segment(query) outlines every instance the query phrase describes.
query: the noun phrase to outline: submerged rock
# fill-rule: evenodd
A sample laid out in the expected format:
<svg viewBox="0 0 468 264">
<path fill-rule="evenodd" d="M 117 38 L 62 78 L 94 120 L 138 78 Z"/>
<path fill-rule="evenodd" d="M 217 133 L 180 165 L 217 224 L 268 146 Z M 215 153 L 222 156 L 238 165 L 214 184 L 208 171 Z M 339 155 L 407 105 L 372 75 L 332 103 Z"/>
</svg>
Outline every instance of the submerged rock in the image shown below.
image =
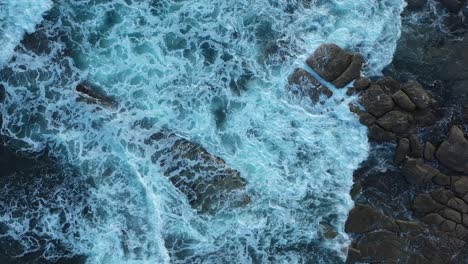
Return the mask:
<svg viewBox="0 0 468 264">
<path fill-rule="evenodd" d="M 187 198 L 192 207 L 203 213 L 213 213 L 223 208 L 234 207 L 241 207 L 249 203 L 250 199 L 243 190 L 248 182 L 241 177 L 238 171 L 229 167 L 224 160 L 211 154 L 205 149 L 199 145 L 189 141 L 186 139 L 166 130 L 161 130 L 160 132 L 153 134 L 146 143 L 163 146 L 154 153 L 151 158 L 153 162 L 160 165 L 164 174 Z"/>
<path fill-rule="evenodd" d="M 87 102 L 100 105 L 101 106 L 108 108 L 117 108 L 119 103 L 109 96 L 105 94 L 105 92 L 99 89 L 99 88 L 87 83 L 81 83 L 76 86 L 75 90 L 78 92 L 80 97 Z"/>
<path fill-rule="evenodd" d="M 320 101 L 320 97 L 323 95 L 329 98 L 333 95 L 333 92 L 323 85 L 315 78 L 309 73 L 303 69 L 298 68 L 289 76 L 288 81 L 287 89 L 293 94 L 297 96 L 305 96 L 309 97 L 314 104 Z"/>
</svg>

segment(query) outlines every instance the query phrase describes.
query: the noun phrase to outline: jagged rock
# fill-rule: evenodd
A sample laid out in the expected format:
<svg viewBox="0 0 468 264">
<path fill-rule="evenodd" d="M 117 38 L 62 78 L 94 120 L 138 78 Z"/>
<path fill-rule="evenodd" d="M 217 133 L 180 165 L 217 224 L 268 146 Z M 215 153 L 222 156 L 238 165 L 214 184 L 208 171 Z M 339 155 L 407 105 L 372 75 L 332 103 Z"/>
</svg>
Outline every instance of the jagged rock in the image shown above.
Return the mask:
<svg viewBox="0 0 468 264">
<path fill-rule="evenodd" d="M 409 81 L 402 86 L 402 90 L 406 93 L 411 100 L 418 108 L 423 109 L 429 107 L 431 101 L 431 97 L 429 95 L 419 83 L 415 81 Z"/>
<path fill-rule="evenodd" d="M 371 84 L 371 80 L 365 77 L 361 77 L 355 80 L 353 87 L 357 90 L 355 91 L 363 91 L 368 88 Z"/>
<path fill-rule="evenodd" d="M 453 189 L 455 192 L 463 195 L 468 194 L 468 177 L 461 177 L 459 180 L 455 181 L 453 185 Z"/>
<path fill-rule="evenodd" d="M 400 90 L 398 91 L 392 95 L 392 97 L 396 104 L 398 106 L 402 109 L 406 111 L 411 112 L 415 110 L 416 108 L 416 106 L 411 100 L 408 96 L 407 94 Z"/>
<path fill-rule="evenodd" d="M 444 207 L 443 206 L 435 201 L 427 194 L 419 194 L 415 199 L 413 202 L 413 208 L 416 212 L 423 213 L 427 213 L 436 212 L 442 209 Z"/>
<path fill-rule="evenodd" d="M 202 147 L 166 130 L 162 130 L 152 135 L 146 143 L 150 145 L 156 144 L 163 147 L 157 150 L 151 157 L 152 161 L 160 165 L 164 175 L 186 196 L 192 207 L 204 213 L 212 213 L 226 206 L 241 207 L 248 203 L 251 199 L 242 191 L 247 184 L 246 180 L 241 177 L 239 172 L 229 167 L 222 159 L 211 154 Z"/>
<path fill-rule="evenodd" d="M 324 95 L 329 98 L 333 95 L 333 92 L 323 85 L 309 73 L 303 69 L 298 68 L 289 76 L 288 81 L 287 89 L 293 94 L 297 96 L 308 96 L 314 104 L 320 100 L 320 96 Z"/>
<path fill-rule="evenodd" d="M 353 55 L 347 52 L 338 46 L 334 44 L 321 44 L 316 50 L 313 55 L 308 58 L 306 62 L 317 74 L 327 81 L 331 82 L 335 80 L 342 75 L 351 63 L 353 59 Z"/>
<path fill-rule="evenodd" d="M 468 206 L 463 200 L 456 197 L 452 197 L 448 202 L 447 205 L 453 209 L 454 209 L 461 213 L 468 213 Z"/>
<path fill-rule="evenodd" d="M 394 103 L 391 97 L 384 93 L 380 86 L 375 85 L 371 85 L 367 90 L 363 92 L 360 101 L 367 111 L 375 116 L 379 117 L 386 113 L 390 111 L 394 108 Z"/>
<path fill-rule="evenodd" d="M 118 107 L 118 103 L 114 99 L 107 95 L 106 95 L 104 91 L 93 85 L 85 83 L 80 83 L 75 88 L 81 98 L 90 103 L 92 103 L 100 105 L 104 107 L 111 108 L 116 108 Z"/>
<path fill-rule="evenodd" d="M 425 216 L 421 219 L 422 221 L 428 224 L 436 225 L 440 225 L 441 223 L 445 221 L 445 219 L 440 215 L 436 213 L 431 213 Z"/>
<path fill-rule="evenodd" d="M 410 148 L 410 143 L 408 139 L 407 138 L 403 138 L 399 140 L 398 145 L 395 152 L 395 156 L 394 160 L 396 164 L 399 164 L 404 161 L 406 157 L 409 152 Z"/>
<path fill-rule="evenodd" d="M 436 158 L 440 161 L 446 166 L 456 171 L 461 172 L 468 172 L 468 142 L 464 136 L 463 132 L 458 126 L 453 126 L 450 130 L 448 140 L 444 141 L 440 146 L 436 152 Z"/>
<path fill-rule="evenodd" d="M 446 208 L 442 211 L 442 216 L 456 223 L 462 223 L 462 215 L 458 212 L 452 209 Z"/>
<path fill-rule="evenodd" d="M 335 80 L 331 83 L 334 85 L 338 88 L 340 88 L 344 87 L 354 80 L 358 78 L 359 78 L 363 62 L 364 62 L 364 57 L 360 54 L 354 54 L 352 60 L 350 64 L 342 74 Z"/>
<path fill-rule="evenodd" d="M 432 198 L 436 201 L 442 204 L 448 204 L 449 200 L 453 198 L 454 196 L 452 192 L 451 191 L 444 188 L 441 188 L 431 193 Z"/>
<path fill-rule="evenodd" d="M 436 149 L 434 145 L 429 142 L 426 142 L 424 146 L 424 148 L 423 155 L 426 160 L 430 161 L 434 160 L 434 157 Z"/>
<path fill-rule="evenodd" d="M 357 106 L 353 104 L 351 104 L 349 105 L 350 111 L 358 115 L 360 123 L 366 125 L 366 126 L 370 126 L 375 123 L 376 119 L 374 116 L 365 111 L 361 109 Z"/>
<path fill-rule="evenodd" d="M 399 230 L 394 222 L 389 218 L 373 208 L 367 205 L 359 204 L 353 208 L 349 214 L 348 218 L 345 225 L 345 231 L 349 233 L 365 233 L 379 229 L 385 229 L 393 231 Z"/>
<path fill-rule="evenodd" d="M 368 132 L 369 139 L 379 142 L 383 142 L 390 141 L 394 140 L 396 137 L 396 135 L 392 132 L 387 131 L 383 129 L 377 125 L 374 124 L 370 126 Z"/>
<path fill-rule="evenodd" d="M 401 111 L 397 110 L 393 110 L 385 114 L 376 121 L 379 126 L 388 131 L 390 131 L 396 133 L 405 133 L 410 127 L 413 121 L 413 117 L 410 115 Z"/>
<path fill-rule="evenodd" d="M 425 184 L 431 181 L 432 178 L 440 173 L 438 170 L 429 165 L 425 164 L 419 159 L 414 159 L 410 158 L 405 162 L 403 167 L 402 172 L 406 180 L 411 184 L 418 186 Z"/>
<path fill-rule="evenodd" d="M 411 151 L 410 152 L 410 156 L 415 158 L 419 158 L 423 157 L 423 151 L 424 147 L 423 144 L 419 138 L 416 134 L 412 134 L 410 137 L 410 147 Z"/>
</svg>

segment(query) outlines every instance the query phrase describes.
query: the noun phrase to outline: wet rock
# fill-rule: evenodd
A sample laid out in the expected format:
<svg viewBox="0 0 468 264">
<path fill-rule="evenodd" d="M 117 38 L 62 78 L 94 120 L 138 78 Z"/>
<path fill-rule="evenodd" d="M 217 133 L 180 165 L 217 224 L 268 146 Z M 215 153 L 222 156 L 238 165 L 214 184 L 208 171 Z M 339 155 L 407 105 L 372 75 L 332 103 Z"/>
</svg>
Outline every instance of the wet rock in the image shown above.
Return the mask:
<svg viewBox="0 0 468 264">
<path fill-rule="evenodd" d="M 391 77 L 387 77 L 387 76 L 377 81 L 376 84 L 381 87 L 384 92 L 389 95 L 391 95 L 395 93 L 400 90 L 401 86 L 400 82 L 397 81 Z"/>
<path fill-rule="evenodd" d="M 406 93 L 400 90 L 398 91 L 392 95 L 392 97 L 396 104 L 398 106 L 402 109 L 406 111 L 411 112 L 415 110 L 416 108 L 416 106 L 411 100 Z"/>
<path fill-rule="evenodd" d="M 431 197 L 436 201 L 439 203 L 444 204 L 446 205 L 454 196 L 452 192 L 451 191 L 444 188 L 441 188 L 431 193 Z"/>
<path fill-rule="evenodd" d="M 436 225 L 440 225 L 441 223 L 445 221 L 445 219 L 440 215 L 436 213 L 431 213 L 425 216 L 421 219 L 422 221 L 428 224 Z"/>
<path fill-rule="evenodd" d="M 333 92 L 323 85 L 309 73 L 303 69 L 298 68 L 288 77 L 288 84 L 287 89 L 293 94 L 297 96 L 305 96 L 309 97 L 314 104 L 319 102 L 321 94 L 329 98 L 333 95 Z"/>
<path fill-rule="evenodd" d="M 373 208 L 367 205 L 359 204 L 353 208 L 349 214 L 348 218 L 345 225 L 345 231 L 349 233 L 365 233 L 376 230 L 380 229 L 384 229 L 396 231 L 397 227 L 395 223 L 389 218 Z"/>
<path fill-rule="evenodd" d="M 424 146 L 424 148 L 423 155 L 426 160 L 430 161 L 434 160 L 434 157 L 436 149 L 434 145 L 429 142 L 426 142 Z"/>
<path fill-rule="evenodd" d="M 380 86 L 375 85 L 371 85 L 367 90 L 363 92 L 360 101 L 367 111 L 373 115 L 378 117 L 392 110 L 395 106 L 393 101 L 391 97 L 384 93 Z"/>
<path fill-rule="evenodd" d="M 359 54 L 354 54 L 356 55 L 353 55 L 352 61 L 345 71 L 335 80 L 331 83 L 334 84 L 337 88 L 341 88 L 344 87 L 356 79 L 359 78 L 362 66 L 364 60 L 363 56 Z"/>
<path fill-rule="evenodd" d="M 438 173 L 440 174 L 438 174 L 432 178 L 432 181 L 436 184 L 442 186 L 449 187 L 451 183 L 451 181 L 450 177 L 444 174 Z"/>
<path fill-rule="evenodd" d="M 408 139 L 407 138 L 403 138 L 399 140 L 398 145 L 395 152 L 395 156 L 394 160 L 396 164 L 399 164 L 403 162 L 409 152 L 410 148 L 410 143 Z"/>
<path fill-rule="evenodd" d="M 369 79 L 365 77 L 361 77 L 355 80 L 353 87 L 357 90 L 355 91 L 363 91 L 368 88 L 370 87 L 371 83 L 370 79 Z"/>
<path fill-rule="evenodd" d="M 316 49 L 312 56 L 307 59 L 306 63 L 321 77 L 329 82 L 331 82 L 335 80 L 342 75 L 351 63 L 353 59 L 353 55 L 347 52 L 338 46 L 334 44 L 323 44 Z"/>
<path fill-rule="evenodd" d="M 454 231 L 453 231 L 457 237 L 461 239 L 465 239 L 468 234 L 468 233 L 467 229 L 460 224 L 457 224 L 457 225 Z"/>
<path fill-rule="evenodd" d="M 407 8 L 413 10 L 422 8 L 425 4 L 426 4 L 427 0 L 406 0 L 407 4 Z"/>
<path fill-rule="evenodd" d="M 412 113 L 414 117 L 415 123 L 417 126 L 422 127 L 426 127 L 434 125 L 435 123 L 438 119 L 438 117 L 435 111 L 431 108 L 427 108 L 425 109 L 418 109 L 414 112 Z"/>
<path fill-rule="evenodd" d="M 415 158 L 419 158 L 423 157 L 423 151 L 424 147 L 421 141 L 417 135 L 414 134 L 410 136 L 410 147 L 411 149 L 410 156 Z"/>
<path fill-rule="evenodd" d="M 163 146 L 155 152 L 151 157 L 152 161 L 160 165 L 164 174 L 180 191 L 186 195 L 188 200 L 192 207 L 203 213 L 213 213 L 226 206 L 239 207 L 243 206 L 249 202 L 250 198 L 242 191 L 247 184 L 246 180 L 241 177 L 239 172 L 229 167 L 224 160 L 209 153 L 206 149 L 175 134 L 166 130 L 161 130 L 160 132 L 153 134 L 146 143 L 152 145 Z"/>
<path fill-rule="evenodd" d="M 456 193 L 461 194 L 463 195 L 468 193 L 468 177 L 461 177 L 459 180 L 455 181 L 453 185 L 453 189 Z"/>
<path fill-rule="evenodd" d="M 456 223 L 462 223 L 462 217 L 460 213 L 452 209 L 446 208 L 442 211 L 441 215 L 447 219 L 448 219 Z"/>
<path fill-rule="evenodd" d="M 415 199 L 413 202 L 413 208 L 416 212 L 423 213 L 430 213 L 439 211 L 439 210 L 443 209 L 443 206 L 432 199 L 430 195 L 424 194 L 419 194 Z"/>
<path fill-rule="evenodd" d="M 423 163 L 420 159 L 414 159 L 410 158 L 405 162 L 403 167 L 402 172 L 406 179 L 409 183 L 414 185 L 419 186 L 423 185 L 431 181 L 431 179 L 439 173 L 439 171 L 431 166 Z"/>
<path fill-rule="evenodd" d="M 353 104 L 350 104 L 349 107 L 350 107 L 350 111 L 358 115 L 360 123 L 366 125 L 366 126 L 370 126 L 375 123 L 376 119 L 374 116 L 365 111 L 361 109 L 357 106 Z"/>
<path fill-rule="evenodd" d="M 370 126 L 368 132 L 369 139 L 370 139 L 377 142 L 385 142 L 394 140 L 396 137 L 396 135 L 392 132 L 387 131 L 380 127 L 380 126 L 374 124 Z"/>
<path fill-rule="evenodd" d="M 468 206 L 463 200 L 456 197 L 454 197 L 450 199 L 447 204 L 449 207 L 463 214 L 468 213 Z"/>
<path fill-rule="evenodd" d="M 347 260 L 346 263 L 355 263 L 361 259 L 361 254 L 359 250 L 353 247 L 349 247 L 348 250 Z"/>
<path fill-rule="evenodd" d="M 464 136 L 463 132 L 458 126 L 453 126 L 450 130 L 449 135 L 447 140 L 442 143 L 436 152 L 436 156 L 439 161 L 449 168 L 459 172 L 468 172 L 468 142 Z"/>
<path fill-rule="evenodd" d="M 104 107 L 111 108 L 117 108 L 118 104 L 114 99 L 109 96 L 105 94 L 105 92 L 101 89 L 93 85 L 85 83 L 81 83 L 76 86 L 76 90 L 79 94 L 80 97 L 84 100 L 90 103 L 97 104 Z"/>
<path fill-rule="evenodd" d="M 410 127 L 413 121 L 413 117 L 410 115 L 404 112 L 398 110 L 394 110 L 385 114 L 376 121 L 379 126 L 388 131 L 390 131 L 396 133 L 405 133 Z"/>
<path fill-rule="evenodd" d="M 364 260 L 369 260 L 374 263 L 393 263 L 399 259 L 403 253 L 402 251 L 406 247 L 406 243 L 404 239 L 395 233 L 384 230 L 374 232 L 370 233 L 365 236 L 359 241 L 357 249 L 361 252 L 361 258 Z"/>
<path fill-rule="evenodd" d="M 411 100 L 418 108 L 423 109 L 429 107 L 431 101 L 431 97 L 429 95 L 419 83 L 415 81 L 409 81 L 402 86 L 402 90 L 406 93 Z"/>
<path fill-rule="evenodd" d="M 440 225 L 440 229 L 445 232 L 450 232 L 454 230 L 456 226 L 456 223 L 452 221 L 448 220 L 446 220 Z"/>
<path fill-rule="evenodd" d="M 443 5 L 451 12 L 454 13 L 458 13 L 462 8 L 465 1 L 463 0 L 440 0 Z"/>
</svg>

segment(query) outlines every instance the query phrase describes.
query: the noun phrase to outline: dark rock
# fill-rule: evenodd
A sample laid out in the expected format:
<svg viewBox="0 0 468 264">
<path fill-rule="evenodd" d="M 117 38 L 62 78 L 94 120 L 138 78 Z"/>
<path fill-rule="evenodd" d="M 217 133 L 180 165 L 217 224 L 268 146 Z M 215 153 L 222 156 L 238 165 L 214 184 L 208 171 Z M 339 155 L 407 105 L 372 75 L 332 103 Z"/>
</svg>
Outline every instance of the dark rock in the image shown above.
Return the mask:
<svg viewBox="0 0 468 264">
<path fill-rule="evenodd" d="M 411 151 L 410 152 L 410 156 L 415 158 L 419 158 L 423 157 L 423 153 L 424 147 L 421 141 L 417 135 L 416 134 L 412 134 L 410 137 L 410 147 Z"/>
<path fill-rule="evenodd" d="M 349 107 L 350 107 L 350 111 L 358 115 L 360 123 L 366 125 L 366 126 L 370 126 L 375 123 L 376 119 L 374 116 L 365 111 L 361 109 L 357 106 L 353 104 L 350 104 Z"/>
<path fill-rule="evenodd" d="M 438 174 L 432 178 L 432 181 L 436 184 L 442 186 L 449 187 L 451 183 L 451 181 L 450 177 L 444 174 L 438 173 L 440 174 Z"/>
<path fill-rule="evenodd" d="M 399 140 L 398 145 L 395 152 L 395 156 L 394 160 L 396 164 L 399 164 L 404 161 L 406 157 L 409 152 L 410 148 L 410 143 L 408 139 L 407 138 L 403 138 Z"/>
<path fill-rule="evenodd" d="M 427 108 L 425 109 L 418 109 L 414 112 L 412 113 L 414 117 L 415 121 L 415 124 L 420 127 L 426 127 L 434 125 L 438 118 L 435 112 L 432 108 Z"/>
<path fill-rule="evenodd" d="M 359 250 L 353 247 L 349 247 L 348 250 L 347 260 L 346 263 L 354 263 L 358 262 L 361 258 L 361 254 Z"/>
<path fill-rule="evenodd" d="M 348 89 L 347 88 L 346 95 L 351 96 L 357 94 L 357 92 L 355 88 L 353 87 L 352 87 Z"/>
<path fill-rule="evenodd" d="M 463 200 L 467 203 L 468 203 L 468 192 L 467 194 L 463 196 Z"/>
<path fill-rule="evenodd" d="M 445 221 L 445 219 L 443 217 L 436 213 L 431 213 L 425 216 L 421 219 L 422 221 L 428 224 L 436 225 L 440 225 L 441 223 Z"/>
<path fill-rule="evenodd" d="M 391 95 L 395 93 L 400 90 L 401 86 L 400 82 L 397 81 L 391 77 L 384 77 L 384 78 L 377 81 L 376 84 L 381 87 L 384 92 L 389 95 Z"/>
<path fill-rule="evenodd" d="M 464 214 L 463 217 L 463 225 L 468 227 L 468 214 Z"/>
<path fill-rule="evenodd" d="M 440 161 L 446 166 L 456 171 L 461 172 L 468 172 L 468 142 L 464 136 L 463 132 L 458 126 L 453 126 L 450 130 L 449 134 L 448 139 L 441 144 L 436 153 L 436 158 Z"/>
<path fill-rule="evenodd" d="M 466 124 L 468 124 L 468 102 L 466 103 L 465 104 L 463 110 L 463 119 Z"/>
<path fill-rule="evenodd" d="M 405 240 L 399 236 L 395 233 L 384 230 L 381 230 L 367 234 L 360 240 L 357 248 L 360 252 L 363 260 L 371 260 L 372 263 L 395 263 L 398 259 L 402 257 L 402 250 L 407 246 Z"/>
<path fill-rule="evenodd" d="M 324 95 L 329 98 L 333 95 L 333 92 L 323 85 L 309 73 L 302 69 L 298 68 L 289 76 L 288 81 L 287 89 L 293 94 L 297 96 L 305 96 L 309 97 L 314 104 L 320 100 L 320 96 Z"/>
<path fill-rule="evenodd" d="M 81 98 L 90 103 L 101 105 L 101 106 L 109 108 L 116 108 L 118 107 L 118 103 L 112 98 L 110 96 L 106 95 L 104 91 L 98 87 L 90 84 L 85 83 L 81 83 L 76 86 L 76 90 Z"/>
<path fill-rule="evenodd" d="M 458 212 L 463 213 L 463 214 L 468 213 L 468 206 L 462 199 L 455 197 L 454 197 L 448 201 L 447 205 L 451 208 L 458 211 Z"/>
<path fill-rule="evenodd" d="M 6 93 L 4 85 L 0 83 L 0 103 L 3 102 L 4 102 Z"/>
<path fill-rule="evenodd" d="M 462 223 L 462 217 L 460 213 L 452 209 L 446 208 L 442 211 L 442 213 L 441 215 L 447 219 L 448 219 L 456 223 Z"/>
<path fill-rule="evenodd" d="M 393 109 L 395 105 L 391 97 L 383 92 L 380 86 L 375 85 L 371 85 L 367 90 L 363 92 L 360 101 L 362 105 L 366 108 L 366 110 L 375 116 L 379 117 Z"/>
<path fill-rule="evenodd" d="M 429 142 L 426 142 L 424 146 L 424 150 L 423 155 L 426 160 L 430 161 L 434 160 L 434 156 L 436 149 L 434 145 Z"/>
<path fill-rule="evenodd" d="M 456 223 L 452 221 L 448 220 L 446 220 L 440 225 L 440 229 L 445 232 L 450 232 L 454 230 L 456 226 Z"/>
<path fill-rule="evenodd" d="M 334 84 L 337 88 L 341 88 L 344 87 L 360 76 L 362 65 L 364 61 L 364 60 L 363 56 L 359 54 L 355 54 L 352 59 L 352 61 L 345 71 L 335 80 L 331 83 Z"/>
<path fill-rule="evenodd" d="M 376 121 L 379 126 L 388 131 L 401 134 L 407 132 L 411 125 L 413 121 L 413 117 L 410 115 L 404 112 L 398 110 L 395 110 L 388 112 L 381 117 Z"/>
<path fill-rule="evenodd" d="M 415 81 L 409 81 L 402 86 L 402 90 L 406 93 L 411 100 L 418 108 L 423 109 L 427 108 L 430 104 L 431 100 L 431 98 L 429 95 L 419 83 Z"/>
<path fill-rule="evenodd" d="M 351 63 L 353 59 L 353 55 L 347 52 L 338 46 L 334 44 L 323 44 L 318 47 L 311 57 L 308 58 L 306 62 L 318 75 L 329 82 L 331 82 L 335 80 L 342 75 Z"/>
<path fill-rule="evenodd" d="M 179 136 L 166 130 L 162 130 L 152 135 L 150 139 L 145 142 L 148 144 L 157 144 L 165 147 L 155 152 L 150 159 L 161 166 L 163 173 L 187 198 L 192 207 L 203 213 L 213 213 L 226 206 L 241 207 L 250 202 L 250 198 L 242 191 L 247 184 L 246 180 L 241 177 L 239 172 L 229 167 L 224 160 L 209 153 L 206 149 Z"/>
<path fill-rule="evenodd" d="M 413 208 L 416 212 L 423 213 L 429 213 L 436 212 L 442 209 L 444 207 L 443 206 L 432 199 L 430 195 L 424 194 L 419 194 L 415 199 L 413 202 Z"/>
<path fill-rule="evenodd" d="M 389 218 L 373 208 L 367 205 L 357 204 L 351 211 L 346 222 L 345 227 L 345 231 L 348 233 L 365 233 L 379 229 L 397 230 L 396 224 Z"/>
<path fill-rule="evenodd" d="M 465 1 L 461 0 L 440 0 L 441 2 L 450 12 L 454 13 L 458 13 L 461 9 L 462 8 Z"/>
<path fill-rule="evenodd" d="M 441 188 L 431 193 L 431 197 L 436 201 L 439 203 L 446 205 L 447 205 L 450 200 L 454 197 L 453 193 L 451 191 L 444 188 Z"/>
<path fill-rule="evenodd" d="M 409 158 L 403 165 L 402 172 L 406 179 L 409 183 L 414 185 L 419 186 L 423 185 L 431 181 L 431 179 L 439 173 L 439 171 L 431 166 L 423 163 L 420 159 L 413 159 Z"/>
<path fill-rule="evenodd" d="M 453 185 L 453 189 L 456 193 L 464 195 L 468 193 L 468 177 L 461 177 L 459 180 L 455 181 Z"/>
<path fill-rule="evenodd" d="M 361 77 L 355 80 L 354 85 L 353 85 L 357 92 L 358 91 L 363 91 L 368 88 L 371 84 L 371 80 L 365 77 Z"/>
<path fill-rule="evenodd" d="M 453 231 L 457 237 L 461 239 L 465 239 L 468 233 L 467 229 L 460 224 L 457 224 L 457 225 L 454 231 Z"/>
<path fill-rule="evenodd" d="M 416 106 L 411 100 L 406 93 L 400 90 L 398 91 L 392 95 L 392 97 L 396 104 L 398 106 L 402 109 L 406 111 L 411 112 L 415 110 L 416 108 Z"/>
<path fill-rule="evenodd" d="M 377 142 L 383 142 L 395 140 L 396 136 L 394 133 L 387 131 L 386 131 L 377 125 L 374 124 L 369 127 L 368 135 L 370 139 Z"/>
<path fill-rule="evenodd" d="M 426 4 L 427 0 L 406 0 L 407 4 L 408 4 L 407 7 L 408 8 L 412 10 L 419 9 L 423 7 Z"/>
</svg>

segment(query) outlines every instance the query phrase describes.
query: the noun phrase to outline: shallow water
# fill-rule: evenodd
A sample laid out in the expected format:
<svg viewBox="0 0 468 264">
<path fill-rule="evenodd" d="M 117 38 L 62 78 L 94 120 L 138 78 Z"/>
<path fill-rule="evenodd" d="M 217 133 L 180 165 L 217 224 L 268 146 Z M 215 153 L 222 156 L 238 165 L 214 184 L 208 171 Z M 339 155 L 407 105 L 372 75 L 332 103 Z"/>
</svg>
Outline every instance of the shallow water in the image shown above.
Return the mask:
<svg viewBox="0 0 468 264">
<path fill-rule="evenodd" d="M 366 74 L 378 74 L 391 60 L 400 31 L 400 13 L 403 7 L 403 0 L 371 1 L 250 1 L 246 0 L 222 1 L 75 0 L 71 1 L 55 1 L 33 35 L 28 36 L 19 47 L 2 50 L 1 56 L 4 60 L 0 82 L 6 86 L 7 98 L 2 108 L 4 120 L 2 131 L 18 149 L 31 152 L 45 150 L 63 164 L 76 168 L 76 173 L 62 173 L 63 180 L 87 185 L 83 191 L 72 184 L 50 185 L 35 185 L 38 206 L 19 205 L 7 196 L 0 198 L 0 220 L 9 230 L 2 235 L 20 242 L 24 252 L 44 250 L 43 257 L 51 261 L 67 255 L 85 255 L 90 263 L 341 263 L 349 240 L 343 229 L 347 214 L 354 204 L 349 195 L 352 184 L 352 173 L 368 155 L 367 132 L 347 107 L 349 100 L 340 89 L 325 104 L 313 106 L 309 102 L 291 97 L 284 89 L 288 75 L 297 67 L 304 67 L 303 60 L 321 43 L 332 42 L 364 54 L 368 60 Z M 237 170 L 247 182 L 244 192 L 252 198 L 245 207 L 226 207 L 213 214 L 204 214 L 192 209 L 185 196 L 163 175 L 161 167 L 150 160 L 158 149 L 168 148 L 163 143 L 145 144 L 145 140 L 163 128 L 173 131 L 182 137 L 199 144 Z M 83 80 L 100 87 L 119 102 L 117 109 L 102 108 L 79 100 L 74 87 Z M 23 20 L 7 16 L 2 20 L 2 29 L 18 36 L 31 31 L 31 24 L 40 22 L 26 12 L 12 11 Z M 49 3 L 38 1 L 38 8 L 25 3 L 22 10 L 38 9 L 33 12 L 40 17 Z M 326 239 L 325 228 L 337 230 L 334 239 Z M 54 190 L 58 195 L 41 197 L 43 190 Z M 2 194 L 16 191 L 5 187 Z M 17 0 L 0 0 L 8 5 Z M 39 237 L 45 243 L 33 243 Z M 35 178 L 47 177 L 38 172 Z"/>
</svg>

